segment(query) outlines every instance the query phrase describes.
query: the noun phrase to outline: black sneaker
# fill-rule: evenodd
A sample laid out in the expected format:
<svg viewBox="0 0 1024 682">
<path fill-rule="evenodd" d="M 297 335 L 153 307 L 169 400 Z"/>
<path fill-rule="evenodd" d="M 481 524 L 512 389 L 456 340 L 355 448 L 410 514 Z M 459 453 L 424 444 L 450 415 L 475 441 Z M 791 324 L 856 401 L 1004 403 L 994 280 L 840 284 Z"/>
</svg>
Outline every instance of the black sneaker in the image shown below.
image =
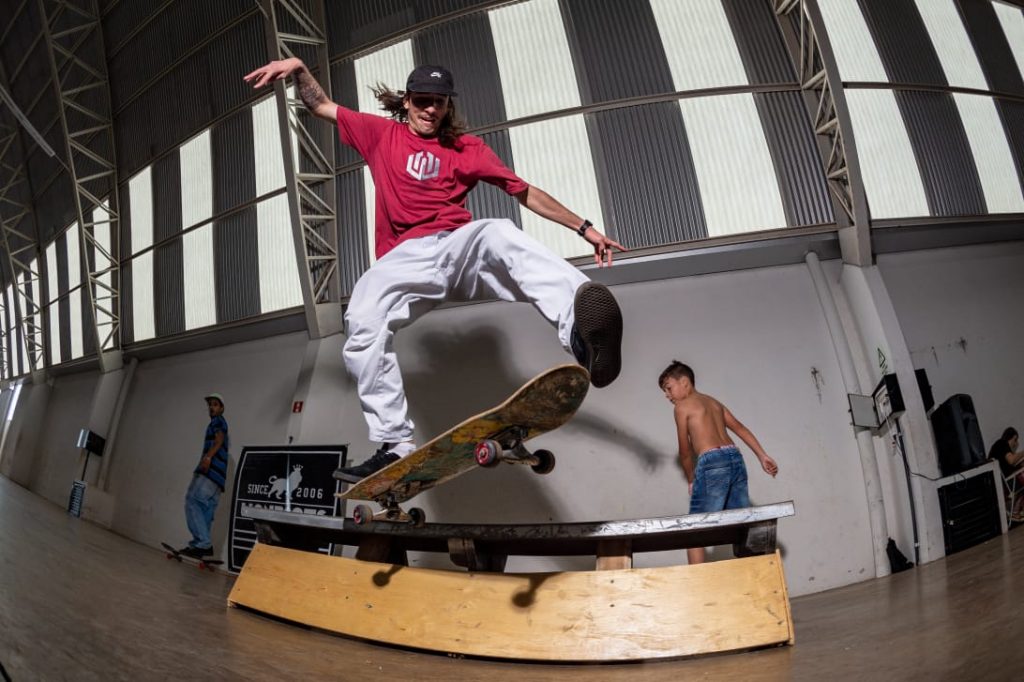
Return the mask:
<svg viewBox="0 0 1024 682">
<path fill-rule="evenodd" d="M 391 443 L 383 443 L 379 449 L 368 459 L 361 464 L 337 469 L 333 474 L 334 478 L 350 483 L 356 483 L 401 458 L 389 450 L 395 445 Z"/>
<path fill-rule="evenodd" d="M 586 282 L 579 287 L 576 293 L 574 305 L 575 320 L 570 339 L 572 351 L 578 362 L 590 372 L 592 385 L 599 388 L 608 385 L 617 378 L 621 368 L 621 340 L 623 326 L 621 312 L 616 300 L 607 287 L 595 282 Z"/>
<path fill-rule="evenodd" d="M 213 552 L 211 547 L 206 549 L 189 546 L 180 551 L 182 555 L 197 559 L 201 559 L 208 556 L 211 556 Z"/>
</svg>

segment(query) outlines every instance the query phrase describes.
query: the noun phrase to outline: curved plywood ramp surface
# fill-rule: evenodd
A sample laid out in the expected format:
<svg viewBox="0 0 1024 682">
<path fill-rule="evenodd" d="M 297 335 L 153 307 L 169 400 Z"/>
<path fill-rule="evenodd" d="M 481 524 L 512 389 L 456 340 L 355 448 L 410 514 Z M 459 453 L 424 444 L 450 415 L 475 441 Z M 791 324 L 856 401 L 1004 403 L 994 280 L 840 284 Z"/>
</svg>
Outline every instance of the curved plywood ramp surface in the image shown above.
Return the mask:
<svg viewBox="0 0 1024 682">
<path fill-rule="evenodd" d="M 229 596 L 229 603 L 332 632 L 397 645 L 463 655 L 547 661 L 625 661 L 684 656 L 792 643 L 792 622 L 779 553 L 698 565 L 638 569 L 524 574 L 474 573 L 414 568 L 356 560 L 257 544 Z"/>
</svg>

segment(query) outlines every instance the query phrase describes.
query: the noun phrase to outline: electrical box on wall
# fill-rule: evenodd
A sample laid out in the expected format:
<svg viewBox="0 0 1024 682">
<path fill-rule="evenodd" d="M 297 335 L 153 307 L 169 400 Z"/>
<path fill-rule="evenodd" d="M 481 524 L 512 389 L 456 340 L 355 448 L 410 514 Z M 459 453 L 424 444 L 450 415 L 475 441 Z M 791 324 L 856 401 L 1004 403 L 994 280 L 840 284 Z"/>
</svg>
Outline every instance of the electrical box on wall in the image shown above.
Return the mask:
<svg viewBox="0 0 1024 682">
<path fill-rule="evenodd" d="M 892 418 L 897 418 L 905 412 L 905 404 L 896 374 L 891 373 L 883 376 L 872 395 L 879 424 L 883 424 Z"/>
<path fill-rule="evenodd" d="M 76 445 L 78 448 L 86 450 L 88 453 L 102 456 L 105 446 L 105 439 L 101 436 L 87 429 L 81 429 Z"/>
</svg>

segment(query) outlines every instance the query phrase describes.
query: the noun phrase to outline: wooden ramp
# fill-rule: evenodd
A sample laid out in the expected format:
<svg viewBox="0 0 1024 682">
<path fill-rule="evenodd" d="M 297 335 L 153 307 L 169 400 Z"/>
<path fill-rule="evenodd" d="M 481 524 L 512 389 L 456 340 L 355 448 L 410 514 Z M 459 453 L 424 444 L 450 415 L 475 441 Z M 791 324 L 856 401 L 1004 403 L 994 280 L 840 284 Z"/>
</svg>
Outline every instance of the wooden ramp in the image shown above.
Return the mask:
<svg viewBox="0 0 1024 682">
<path fill-rule="evenodd" d="M 433 570 L 329 556 L 257 543 L 228 599 L 228 603 L 332 632 L 385 643 L 454 654 L 540 661 L 623 661 L 677 657 L 793 643 L 793 625 L 779 552 L 694 566 L 520 574 Z"/>
</svg>

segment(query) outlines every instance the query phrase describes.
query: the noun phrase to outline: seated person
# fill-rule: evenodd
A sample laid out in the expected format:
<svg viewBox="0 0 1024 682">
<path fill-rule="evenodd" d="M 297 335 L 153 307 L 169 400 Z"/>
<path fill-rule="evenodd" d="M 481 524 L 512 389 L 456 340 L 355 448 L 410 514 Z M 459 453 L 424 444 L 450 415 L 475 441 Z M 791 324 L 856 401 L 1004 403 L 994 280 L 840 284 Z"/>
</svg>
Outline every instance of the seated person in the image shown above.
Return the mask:
<svg viewBox="0 0 1024 682">
<path fill-rule="evenodd" d="M 989 451 L 989 459 L 998 460 L 1004 477 L 1008 477 L 1024 465 L 1024 452 L 1018 452 L 1019 436 L 1017 430 L 1012 427 L 1008 427 L 1004 431 L 1000 439 L 995 441 Z M 1016 474 L 1017 488 L 1023 492 L 1017 496 L 1015 500 L 1014 508 L 1011 512 L 1011 520 L 1016 521 L 1024 521 L 1024 474 L 1024 470 Z"/>
</svg>

